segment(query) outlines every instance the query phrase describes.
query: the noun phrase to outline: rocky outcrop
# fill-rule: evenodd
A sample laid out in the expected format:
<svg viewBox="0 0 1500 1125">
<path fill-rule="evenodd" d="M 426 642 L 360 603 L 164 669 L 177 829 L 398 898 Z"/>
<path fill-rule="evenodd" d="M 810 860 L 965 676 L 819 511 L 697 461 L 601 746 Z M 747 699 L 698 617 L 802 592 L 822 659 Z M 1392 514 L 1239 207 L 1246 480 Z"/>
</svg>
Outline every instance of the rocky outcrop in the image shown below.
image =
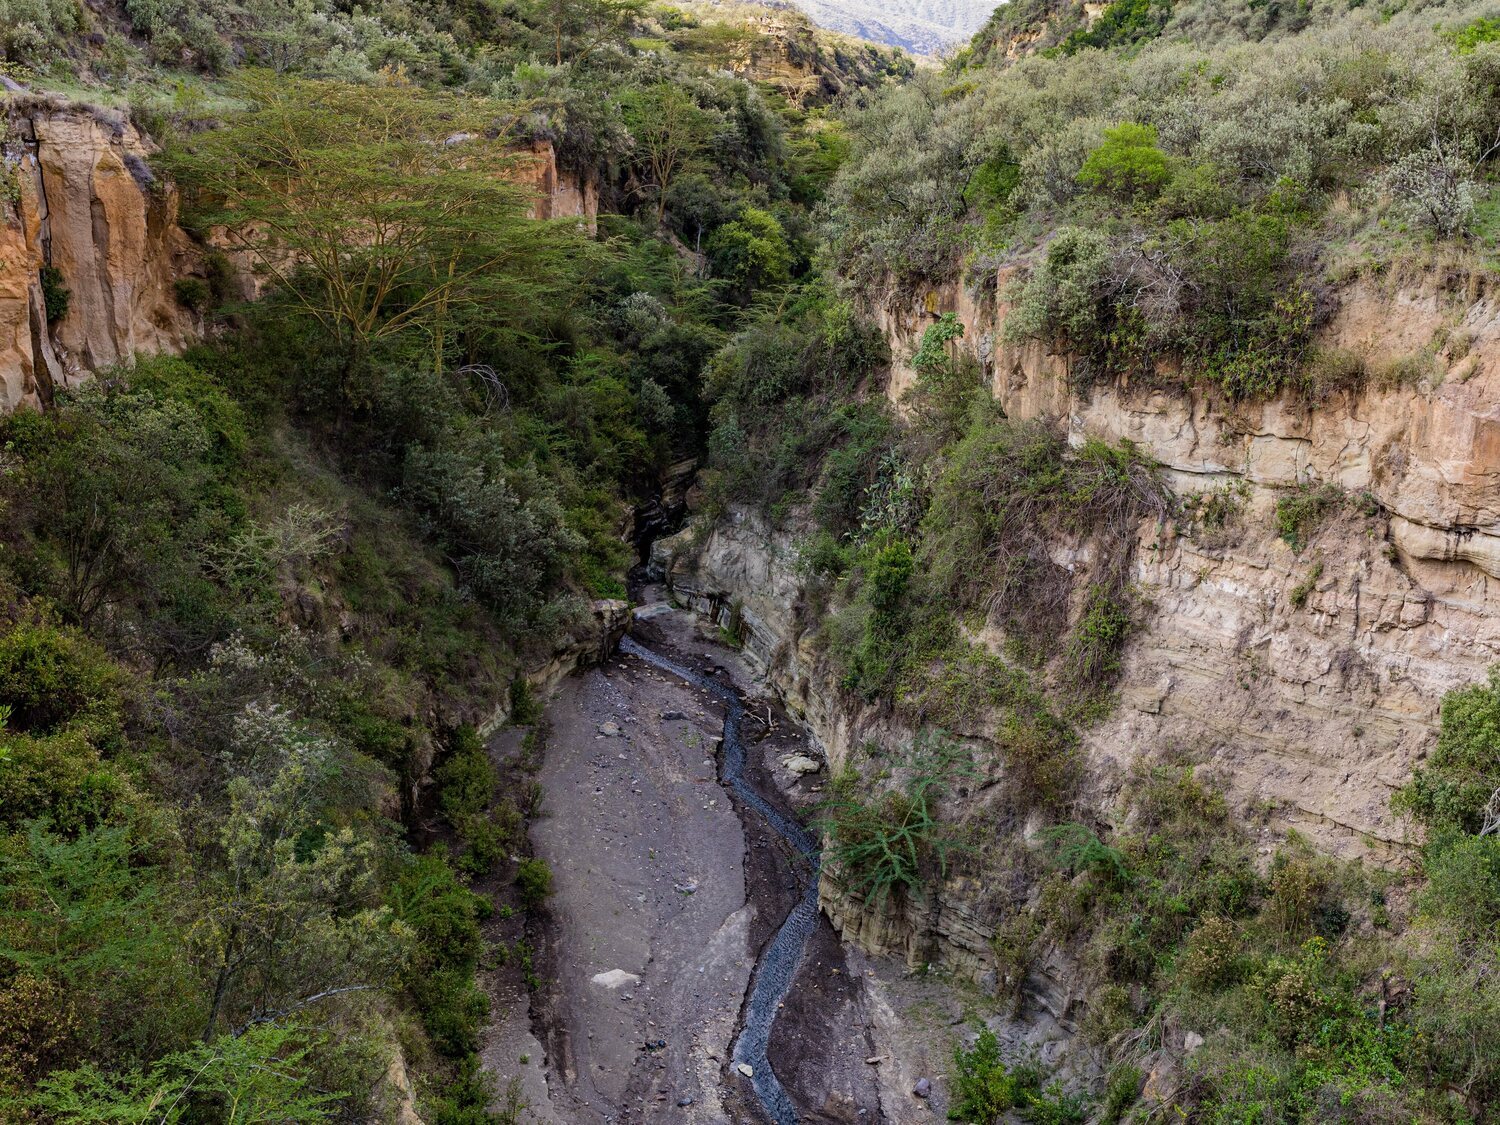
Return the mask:
<svg viewBox="0 0 1500 1125">
<path fill-rule="evenodd" d="M 590 604 L 588 616 L 580 619 L 556 643 L 548 654 L 521 674 L 537 695 L 546 695 L 563 679 L 576 670 L 601 662 L 612 653 L 628 629 L 631 619 L 631 609 L 628 602 L 616 599 L 597 599 Z M 488 739 L 510 719 L 510 701 L 505 699 L 475 724 L 481 738 Z"/>
<path fill-rule="evenodd" d="M 1133 566 L 1142 624 L 1128 646 L 1117 706 L 1085 734 L 1088 799 L 1107 812 L 1127 770 L 1138 760 L 1185 752 L 1225 780 L 1232 802 L 1263 826 L 1267 846 L 1293 828 L 1330 854 L 1399 864 L 1410 829 L 1389 810 L 1389 796 L 1434 744 L 1443 694 L 1484 677 L 1500 649 L 1500 305 L 1418 289 L 1387 290 L 1366 282 L 1347 291 L 1320 344 L 1359 361 L 1368 375 L 1316 398 L 1296 394 L 1253 405 L 1227 403 L 1202 389 L 1145 387 L 1122 381 L 1080 389 L 1070 381 L 1070 357 L 1003 340 L 1004 300 L 949 285 L 878 310 L 896 356 L 886 392 L 899 404 L 913 377 L 908 361 L 928 323 L 953 311 L 966 327 L 961 344 L 978 361 L 999 403 L 1012 418 L 1052 418 L 1076 445 L 1091 437 L 1135 441 L 1161 463 L 1180 498 L 1217 490 L 1234 514 L 1219 528 L 1189 520 L 1140 525 Z M 892 746 L 912 737 L 886 714 L 844 698 L 807 639 L 814 623 L 800 619 L 795 536 L 773 532 L 752 515 L 737 512 L 700 536 L 659 544 L 657 565 L 671 568 L 677 597 L 743 632 L 747 651 L 821 741 L 835 774 L 866 739 Z M 876 951 L 901 953 L 912 965 L 934 959 L 981 981 L 992 971 L 991 935 L 1002 908 L 989 889 L 954 878 L 929 900 L 875 908 L 850 900 L 825 878 L 822 906 L 845 935 Z M 1277 532 L 1277 501 L 1328 484 L 1336 497 L 1299 552 Z M 1059 1022 L 1075 1007 L 1062 964 L 1033 974 L 1032 997 Z"/>
<path fill-rule="evenodd" d="M 1069 356 L 1004 341 L 1005 301 L 950 286 L 883 314 L 898 357 L 887 391 L 898 400 L 912 380 L 907 358 L 931 317 L 952 310 L 965 325 L 964 345 L 980 363 L 997 399 L 1012 418 L 1057 418 L 1075 445 L 1090 437 L 1133 440 L 1163 464 L 1179 496 L 1228 486 L 1243 495 L 1245 510 L 1226 536 L 1187 538 L 1172 528 L 1143 527 L 1135 573 L 1152 618 L 1130 651 L 1120 710 L 1089 738 L 1097 757 L 1118 762 L 1166 742 L 1186 746 L 1227 772 L 1239 797 L 1275 808 L 1279 819 L 1337 854 L 1393 856 L 1406 831 L 1388 810 L 1388 797 L 1430 745 L 1444 692 L 1481 677 L 1500 654 L 1496 616 L 1500 560 L 1500 305 L 1419 289 L 1390 291 L 1365 282 L 1347 291 L 1319 343 L 1369 374 L 1320 398 L 1290 394 L 1262 403 L 1233 404 L 1197 388 L 1163 390 L 1120 381 L 1083 390 L 1071 385 Z M 1333 484 L 1353 498 L 1301 554 L 1274 533 L 1274 507 L 1294 486 Z M 1290 593 L 1306 580 L 1313 586 L 1294 599 Z"/>
<path fill-rule="evenodd" d="M 177 193 L 155 179 L 148 165 L 152 144 L 120 114 L 17 95 L 6 103 L 3 160 L 7 190 L 0 208 L 0 411 L 47 402 L 53 390 L 139 354 L 179 350 L 193 334 L 193 317 L 176 299 L 173 281 L 197 268 L 199 258 L 188 236 L 176 225 Z M 44 268 L 68 295 L 66 313 L 47 309 L 42 276 Z"/>
<path fill-rule="evenodd" d="M 708 21 L 723 19 L 746 30 L 727 60 L 730 72 L 754 82 L 768 84 L 800 108 L 830 104 L 844 94 L 913 74 L 914 63 L 902 50 L 877 46 L 868 40 L 847 37 L 822 29 L 794 6 L 772 3 L 728 8 L 709 7 L 699 13 Z"/>
<path fill-rule="evenodd" d="M 531 189 L 535 196 L 530 215 L 537 220 L 576 218 L 589 235 L 596 235 L 599 204 L 599 188 L 597 180 L 559 169 L 553 145 L 548 141 L 537 141 L 521 153 L 513 177 L 515 181 Z"/>
</svg>

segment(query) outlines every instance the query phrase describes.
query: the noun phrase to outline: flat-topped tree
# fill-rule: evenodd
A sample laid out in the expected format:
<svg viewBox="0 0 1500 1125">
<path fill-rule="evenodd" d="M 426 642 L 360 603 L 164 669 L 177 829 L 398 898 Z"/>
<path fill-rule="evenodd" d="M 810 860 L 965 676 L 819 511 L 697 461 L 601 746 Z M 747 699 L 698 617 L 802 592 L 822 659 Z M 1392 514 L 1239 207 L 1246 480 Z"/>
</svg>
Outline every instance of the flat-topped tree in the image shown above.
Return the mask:
<svg viewBox="0 0 1500 1125">
<path fill-rule="evenodd" d="M 574 231 L 529 220 L 530 194 L 514 181 L 523 159 L 506 144 L 523 106 L 398 86 L 359 86 L 327 81 L 292 81 L 252 72 L 236 80 L 235 89 L 247 107 L 210 133 L 193 137 L 169 153 L 170 168 L 187 191 L 199 225 L 219 228 L 297 308 L 319 322 L 346 353 L 344 393 L 360 359 L 377 343 L 400 336 L 426 335 L 439 370 L 454 326 L 482 310 L 486 332 L 523 332 L 537 309 L 559 307 L 570 299 L 586 243 Z"/>
</svg>

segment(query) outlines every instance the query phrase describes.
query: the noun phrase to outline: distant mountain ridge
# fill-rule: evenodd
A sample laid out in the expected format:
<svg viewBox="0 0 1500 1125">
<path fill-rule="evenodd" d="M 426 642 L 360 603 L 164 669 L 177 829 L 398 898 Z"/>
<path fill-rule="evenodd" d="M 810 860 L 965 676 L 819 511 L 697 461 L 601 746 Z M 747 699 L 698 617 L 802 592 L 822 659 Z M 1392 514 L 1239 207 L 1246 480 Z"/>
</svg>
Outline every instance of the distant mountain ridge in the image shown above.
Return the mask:
<svg viewBox="0 0 1500 1125">
<path fill-rule="evenodd" d="M 822 27 L 879 43 L 902 47 L 915 54 L 935 55 L 964 44 L 987 22 L 995 7 L 993 0 L 796 0 L 797 5 Z"/>
</svg>

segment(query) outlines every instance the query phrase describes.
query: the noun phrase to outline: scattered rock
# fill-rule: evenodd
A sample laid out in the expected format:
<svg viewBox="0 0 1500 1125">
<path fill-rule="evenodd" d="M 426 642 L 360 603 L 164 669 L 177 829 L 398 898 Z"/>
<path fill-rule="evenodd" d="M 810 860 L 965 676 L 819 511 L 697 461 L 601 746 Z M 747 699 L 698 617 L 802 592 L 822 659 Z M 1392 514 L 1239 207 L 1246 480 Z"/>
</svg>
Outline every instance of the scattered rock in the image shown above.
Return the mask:
<svg viewBox="0 0 1500 1125">
<path fill-rule="evenodd" d="M 591 978 L 592 984 L 611 989 L 616 989 L 626 985 L 633 985 L 639 983 L 641 978 L 637 975 L 620 969 L 614 969 L 596 974 Z"/>
<path fill-rule="evenodd" d="M 676 1103 L 678 1107 L 687 1107 L 694 1104 L 694 1098 L 690 1097 L 684 1097 L 680 1099 Z"/>
<path fill-rule="evenodd" d="M 691 895 L 699 888 L 699 884 L 693 880 L 689 880 L 681 883 L 674 883 L 674 889 L 679 893 L 685 895 Z"/>
<path fill-rule="evenodd" d="M 1185 1054 L 1191 1055 L 1204 1044 L 1205 1040 L 1203 1036 L 1193 1031 L 1187 1031 L 1184 1035 L 1184 1050 Z"/>
<path fill-rule="evenodd" d="M 616 737 L 620 735 L 621 729 L 619 725 L 612 721 L 607 721 L 598 727 L 599 733 L 606 737 Z"/>
<path fill-rule="evenodd" d="M 931 1081 L 924 1077 L 918 1079 L 913 1089 L 914 1096 L 925 1099 L 931 1096 Z"/>
<path fill-rule="evenodd" d="M 800 775 L 804 775 L 818 772 L 821 768 L 821 764 L 816 760 L 804 754 L 793 754 L 782 759 L 783 766 L 792 772 Z"/>
<path fill-rule="evenodd" d="M 675 721 L 684 720 L 686 717 L 682 711 L 676 710 L 668 710 L 660 713 L 660 719 L 663 721 Z"/>
<path fill-rule="evenodd" d="M 737 1066 L 737 1070 L 744 1076 L 748 1078 L 753 1076 L 754 1072 L 752 1067 L 748 1064 L 744 1063 L 739 1063 Z"/>
</svg>

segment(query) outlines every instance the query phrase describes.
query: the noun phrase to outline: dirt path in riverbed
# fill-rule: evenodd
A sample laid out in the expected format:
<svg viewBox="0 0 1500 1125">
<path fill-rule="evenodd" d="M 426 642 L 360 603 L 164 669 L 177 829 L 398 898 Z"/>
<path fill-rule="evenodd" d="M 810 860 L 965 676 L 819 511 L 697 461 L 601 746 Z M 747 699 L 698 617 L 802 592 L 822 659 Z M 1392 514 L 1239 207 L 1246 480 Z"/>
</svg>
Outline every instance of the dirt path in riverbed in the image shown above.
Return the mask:
<svg viewBox="0 0 1500 1125">
<path fill-rule="evenodd" d="M 543 771 L 544 816 L 530 827 L 533 846 L 553 866 L 553 892 L 534 963 L 543 983 L 531 1006 L 545 1048 L 547 1081 L 528 1080 L 527 1092 L 536 1120 L 564 1122 L 748 1122 L 761 1120 L 749 1084 L 734 1070 L 729 1057 L 757 956 L 805 888 L 808 869 L 752 811 L 742 820 L 718 778 L 717 748 L 724 716 L 711 694 L 624 654 L 567 681 L 547 708 L 552 730 Z M 807 945 L 808 957 L 774 1030 L 771 1061 L 806 1122 L 939 1121 L 942 1116 L 881 1077 L 895 1067 L 866 1064 L 866 1058 L 891 1055 L 890 1031 L 873 1018 L 862 970 L 853 971 L 826 921 Z M 754 680 L 734 653 L 710 640 L 690 616 L 656 605 L 647 609 L 636 635 L 662 655 L 717 677 L 753 697 Z M 778 766 L 783 756 L 805 748 L 805 737 L 772 707 L 772 732 L 758 724 L 745 774 L 766 797 L 788 789 L 798 804 L 816 801 L 823 774 L 800 780 Z"/>
</svg>

